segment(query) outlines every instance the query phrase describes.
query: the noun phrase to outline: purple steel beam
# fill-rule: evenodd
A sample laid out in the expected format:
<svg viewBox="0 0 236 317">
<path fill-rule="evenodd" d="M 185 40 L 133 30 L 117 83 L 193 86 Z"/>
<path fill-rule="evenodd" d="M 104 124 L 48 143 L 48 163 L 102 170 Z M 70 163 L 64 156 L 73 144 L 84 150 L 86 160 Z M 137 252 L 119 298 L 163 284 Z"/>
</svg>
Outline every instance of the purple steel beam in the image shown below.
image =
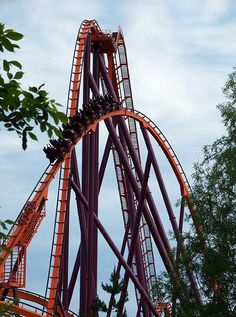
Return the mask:
<svg viewBox="0 0 236 317">
<path fill-rule="evenodd" d="M 62 302 L 61 299 L 61 298 L 58 293 L 56 300 L 56 314 L 57 312 L 58 306 L 57 304 L 59 304 L 60 310 L 62 314 L 62 317 L 66 317 L 66 313 Z"/>
<path fill-rule="evenodd" d="M 142 301 L 140 301 L 136 315 L 136 317 L 140 317 L 141 309 L 141 305 L 142 307 L 141 302 Z"/>
<path fill-rule="evenodd" d="M 112 142 L 112 140 L 110 136 L 108 136 L 104 152 L 101 162 L 100 166 L 99 175 L 99 188 L 100 190 L 103 179 L 105 171 L 109 156 L 111 148 Z"/>
<path fill-rule="evenodd" d="M 128 161 L 126 157 L 123 149 L 119 139 L 113 126 L 110 120 L 106 118 L 105 123 L 110 134 L 112 138 L 113 142 L 120 157 L 122 163 L 126 172 L 135 194 L 138 200 L 139 198 L 139 188 Z M 161 237 L 157 227 L 156 226 L 153 221 L 146 206 L 145 206 L 143 210 L 143 213 L 148 225 L 157 246 L 160 254 L 162 258 L 164 264 L 168 272 L 172 272 L 172 274 L 174 273 L 173 266 L 169 258 L 168 252 L 167 251 L 163 243 L 163 237 Z"/>
<path fill-rule="evenodd" d="M 81 280 L 80 287 L 80 298 L 81 302 L 80 307 L 80 313 L 83 314 L 88 315 L 87 309 L 88 297 L 87 288 L 88 290 L 88 282 L 87 278 L 88 270 L 88 254 L 90 246 L 88 236 L 88 215 L 86 212 L 85 215 L 86 223 L 85 221 L 87 236 L 85 237 L 86 241 L 87 249 L 85 260 L 85 261 L 81 260 L 81 272 L 80 276 L 81 276 L 80 282 Z M 89 135 L 87 135 L 83 138 L 82 149 L 82 191 L 87 200 L 89 199 L 89 166 L 88 161 L 89 163 Z"/>
<path fill-rule="evenodd" d="M 89 70 L 87 74 L 89 81 L 89 82 L 92 92 L 94 96 L 99 96 L 100 94 L 99 90 L 94 78 Z"/>
<path fill-rule="evenodd" d="M 87 237 L 87 243 L 88 247 L 85 260 L 81 259 L 80 290 L 80 313 L 85 315 L 89 315 L 90 311 L 87 311 L 88 305 L 88 282 L 87 278 L 88 270 L 88 252 L 90 244 Z M 89 158 L 89 135 L 86 135 L 82 141 L 82 189 L 83 193 L 87 200 L 89 200 L 89 164 L 88 166 Z M 89 32 L 86 39 L 86 44 L 84 56 L 84 66 L 83 89 L 83 104 L 87 104 L 89 100 L 89 80 L 87 75 L 90 70 L 90 64 L 91 42 L 91 35 Z M 88 226 L 88 219 L 85 225 Z"/>
<path fill-rule="evenodd" d="M 70 281 L 68 289 L 68 306 L 70 306 L 70 304 L 72 297 L 74 289 L 78 275 L 80 267 L 81 251 L 81 245 L 78 250 L 76 258 L 72 272 Z"/>
<path fill-rule="evenodd" d="M 104 175 L 105 171 L 109 156 L 111 149 L 112 144 L 112 140 L 109 134 L 107 140 L 105 147 L 104 153 L 101 161 L 99 173 L 99 190 L 100 190 Z M 117 122 L 117 120 L 113 120 L 113 123 L 114 127 L 116 126 Z"/>
<path fill-rule="evenodd" d="M 76 260 L 74 264 L 73 273 L 71 276 L 69 290 L 69 303 L 71 300 L 71 298 L 73 294 L 74 288 L 78 274 L 80 268 L 82 272 L 87 272 L 87 260 L 86 262 L 87 257 L 88 247 L 87 232 L 86 217 L 83 204 L 82 205 L 79 196 L 78 198 L 78 193 L 80 191 L 77 185 L 73 179 L 72 178 L 71 184 L 74 191 L 76 195 L 76 201 L 78 213 L 79 214 L 81 233 L 81 242 L 80 246 L 81 250 L 80 252 L 78 251 L 77 257 L 80 256 L 80 258 Z M 81 273 L 80 284 L 86 283 L 86 275 Z M 80 304 L 81 302 L 82 298 L 80 296 Z"/>
<path fill-rule="evenodd" d="M 110 78 L 108 73 L 102 56 L 100 54 L 98 57 L 100 71 L 104 80 L 104 82 L 109 93 L 114 97 L 117 102 L 118 100 L 115 91 Z"/>
<path fill-rule="evenodd" d="M 152 163 L 157 180 L 161 191 L 162 195 L 168 214 L 171 224 L 176 236 L 177 240 L 179 240 L 180 236 L 179 230 L 177 224 L 175 215 L 171 205 L 170 201 L 164 182 L 159 166 L 157 162 L 149 136 L 146 130 L 142 125 L 141 128 L 145 141 L 148 150 L 151 156 Z"/>
<path fill-rule="evenodd" d="M 185 201 L 185 197 L 182 197 L 181 200 L 180 209 L 179 224 L 179 230 L 182 234 L 183 229 L 184 217 Z"/>
<path fill-rule="evenodd" d="M 154 170 L 164 201 L 168 214 L 175 236 L 177 241 L 178 247 L 184 254 L 185 252 L 185 248 L 182 237 L 177 224 L 175 215 L 170 202 L 169 198 L 160 169 L 155 156 L 149 136 L 146 130 L 142 125 L 141 128 L 145 141 L 148 150 L 151 156 L 152 163 Z M 198 304 L 202 304 L 196 280 L 193 274 L 192 270 L 188 264 L 187 263 L 186 268 L 187 272 L 195 294 L 196 300 Z"/>
<path fill-rule="evenodd" d="M 84 262 L 85 258 L 86 260 L 88 247 L 87 244 L 87 234 L 86 215 L 84 210 L 84 206 L 80 201 L 76 194 L 76 201 L 80 225 L 81 235 L 81 246 L 80 244 L 81 250 L 81 256 Z M 73 179 L 71 179 L 71 184 L 73 191 L 75 186 L 80 190 L 80 184 L 78 168 L 75 151 L 73 151 L 72 154 L 72 173 Z M 80 267 L 76 268 L 79 269 L 79 268 Z"/>
<path fill-rule="evenodd" d="M 128 273 L 135 286 L 139 291 L 149 306 L 154 315 L 155 316 L 159 317 L 153 305 L 145 291 L 140 283 L 133 273 L 132 270 L 125 260 L 113 241 L 112 240 L 107 232 L 103 226 L 95 213 L 93 213 L 94 219 L 95 222 L 99 230 L 105 239 L 123 267 Z M 81 201 L 86 209 L 90 208 L 89 207 L 89 204 L 87 200 L 76 185 L 75 185 L 74 189 L 76 193 L 81 200 Z"/>
<path fill-rule="evenodd" d="M 94 194 L 95 198 L 94 207 L 94 211 L 98 216 L 98 206 L 99 184 L 99 176 L 98 172 L 99 160 L 99 125 L 98 123 L 96 129 L 95 134 L 94 155 L 93 161 L 94 159 Z M 98 60 L 99 51 L 99 47 L 93 46 L 93 77 L 99 96 L 99 82 L 100 76 Z M 98 264 L 97 266 L 98 258 L 98 235 L 97 228 L 98 227 L 94 226 L 94 249 L 93 254 L 94 264 L 93 271 L 95 287 L 95 292 L 97 292 L 97 272 Z"/>
<path fill-rule="evenodd" d="M 138 157 L 136 153 L 133 145 L 131 140 L 129 132 L 125 123 L 123 117 L 119 117 L 118 120 L 120 126 L 128 147 L 131 156 L 140 181 L 141 182 L 142 182 L 143 174 L 141 165 Z M 154 220 L 157 225 L 158 230 L 163 240 L 163 244 L 164 244 L 167 251 L 170 255 L 171 249 L 171 248 L 166 234 L 161 220 L 154 201 L 150 192 L 149 187 L 147 187 L 147 200 Z"/>
<path fill-rule="evenodd" d="M 141 190 L 138 203 L 136 215 L 135 214 L 134 221 L 132 230 L 131 243 L 129 248 L 129 252 L 127 261 L 128 265 L 132 265 L 133 255 L 134 257 L 135 249 L 140 245 L 136 242 L 139 240 L 139 228 L 140 222 L 144 207 L 146 197 L 146 193 L 149 175 L 150 172 L 151 162 L 149 154 L 148 155 L 145 168 L 144 175 L 141 187 Z M 124 295 L 127 291 L 128 283 L 128 276 L 129 275 L 125 274 L 124 281 L 124 291 L 123 289 Z M 147 309 L 146 303 L 144 301 L 143 310 L 144 316 L 149 316 L 149 312 Z M 119 309 L 119 313 L 122 313 L 123 309 L 122 305 Z M 147 292 L 147 285 L 145 285 L 145 288 Z M 140 303 L 141 305 L 142 297 L 141 299 Z M 145 278 L 142 276 L 141 274 L 142 278 Z"/>
<path fill-rule="evenodd" d="M 126 226 L 125 231 L 125 232 L 124 236 L 120 253 L 124 258 L 124 254 L 128 239 L 128 237 L 130 229 L 130 223 L 129 218 Z M 113 295 L 115 294 L 111 294 L 110 300 L 109 301 L 107 315 L 106 317 L 110 317 L 111 316 L 112 308 L 112 304 L 115 296 Z M 120 274 L 121 266 L 122 266 L 119 260 L 117 266 L 116 270 L 116 274 L 118 275 Z"/>
<path fill-rule="evenodd" d="M 94 287 L 94 250 L 97 248 L 94 245 L 94 232 L 95 234 L 94 225 L 94 219 L 93 214 L 95 210 L 95 199 L 97 200 L 97 194 L 95 198 L 95 162 L 94 160 L 95 154 L 95 134 L 91 133 L 89 136 L 90 140 L 90 150 L 89 169 L 90 169 L 88 182 L 90 183 L 89 197 L 88 219 L 88 259 L 87 282 L 87 314 L 91 314 L 91 305 L 96 295 L 96 291 Z"/>
<path fill-rule="evenodd" d="M 137 270 L 137 275 L 140 282 L 143 287 L 146 291 L 147 293 L 147 286 L 144 269 L 144 266 L 141 253 L 140 244 L 140 239 L 139 235 L 137 235 L 135 240 L 135 244 L 131 247 L 130 245 L 129 249 L 129 253 L 132 253 L 132 258 L 130 263 L 127 263 L 131 266 L 132 264 L 133 256 L 135 256 L 135 263 Z M 132 188 L 128 179 L 126 177 L 125 179 L 125 183 L 127 199 L 127 204 L 129 212 L 128 214 L 131 226 L 131 232 L 133 231 L 134 227 L 136 208 L 134 200 L 134 196 Z M 125 295 L 127 290 L 128 284 L 128 276 L 127 274 L 125 275 L 124 288 L 120 294 L 121 300 Z M 123 136 L 120 130 L 120 126 L 119 126 L 121 144 L 122 144 L 123 148 L 127 158 L 128 160 L 128 154 L 126 149 L 127 147 Z M 149 317 L 149 313 L 148 309 L 146 305 L 143 306 L 143 311 L 144 317 Z M 123 304 L 119 309 L 119 314 L 121 314 L 123 310 Z"/>
<path fill-rule="evenodd" d="M 94 219 L 99 230 L 109 245 L 113 252 L 116 256 L 122 265 L 126 272 L 128 272 L 129 276 L 140 293 L 141 295 L 148 305 L 150 309 L 154 315 L 155 316 L 159 317 L 159 315 L 156 310 L 155 306 L 152 303 L 149 297 L 139 281 L 135 276 L 130 267 L 122 256 L 115 244 L 110 237 L 96 215 L 94 213 Z"/>
</svg>

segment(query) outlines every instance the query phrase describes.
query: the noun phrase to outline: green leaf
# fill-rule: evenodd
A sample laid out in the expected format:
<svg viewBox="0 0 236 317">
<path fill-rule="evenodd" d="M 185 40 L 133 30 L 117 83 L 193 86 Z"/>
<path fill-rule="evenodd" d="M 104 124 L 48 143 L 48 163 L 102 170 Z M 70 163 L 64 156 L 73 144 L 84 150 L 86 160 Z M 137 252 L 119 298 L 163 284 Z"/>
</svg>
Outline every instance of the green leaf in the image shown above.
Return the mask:
<svg viewBox="0 0 236 317">
<path fill-rule="evenodd" d="M 7 75 L 10 80 L 13 78 L 13 74 L 12 74 L 8 72 Z"/>
<path fill-rule="evenodd" d="M 9 62 L 4 59 L 3 62 L 3 67 L 4 71 L 9 72 L 10 68 Z"/>
<path fill-rule="evenodd" d="M 6 223 L 11 225 L 15 223 L 15 222 L 9 219 L 6 219 L 5 222 Z"/>
<path fill-rule="evenodd" d="M 32 101 L 34 98 L 34 96 L 30 93 L 26 91 L 23 91 L 23 94 L 28 101 Z"/>
<path fill-rule="evenodd" d="M 58 112 L 56 115 L 56 116 L 61 122 L 66 123 L 67 123 L 68 119 L 68 117 L 66 116 L 67 115 L 62 112 Z"/>
<path fill-rule="evenodd" d="M 41 132 L 45 132 L 46 130 L 46 123 L 42 122 L 40 125 L 40 128 Z"/>
<path fill-rule="evenodd" d="M 14 52 L 14 46 L 8 39 L 4 37 L 3 39 L 2 37 L 2 46 L 7 50 L 11 52 Z"/>
<path fill-rule="evenodd" d="M 2 23 L 0 23 L 0 33 L 3 33 L 4 27 L 5 25 Z"/>
<path fill-rule="evenodd" d="M 5 222 L 1 221 L 0 222 L 0 226 L 5 230 L 7 230 L 7 226 L 6 226 Z"/>
<path fill-rule="evenodd" d="M 21 63 L 20 63 L 17 61 L 9 61 L 9 64 L 11 64 L 15 66 L 20 69 L 22 69 L 22 67 Z"/>
<path fill-rule="evenodd" d="M 34 92 L 32 93 L 37 93 L 38 91 L 37 87 L 29 87 L 29 91 Z"/>
<path fill-rule="evenodd" d="M 22 133 L 22 146 L 23 150 L 26 150 L 27 146 L 27 128 L 25 128 Z"/>
<path fill-rule="evenodd" d="M 58 129 L 54 129 L 54 133 L 60 138 L 62 138 L 63 137 L 62 132 L 62 131 Z"/>
<path fill-rule="evenodd" d="M 20 71 L 18 73 L 17 71 L 14 77 L 14 79 L 21 79 L 23 76 L 24 72 Z"/>
<path fill-rule="evenodd" d="M 21 40 L 23 38 L 23 34 L 17 32 L 11 31 L 6 33 L 6 37 L 12 40 L 17 41 Z"/>
<path fill-rule="evenodd" d="M 38 140 L 37 136 L 33 133 L 32 132 L 28 132 L 29 135 L 31 139 L 36 140 L 34 141 L 38 141 Z"/>
<path fill-rule="evenodd" d="M 50 127 L 47 132 L 47 133 L 50 139 L 52 136 L 52 131 Z"/>
<path fill-rule="evenodd" d="M 39 90 L 38 93 L 41 97 L 45 97 L 49 94 L 44 90 Z"/>
</svg>

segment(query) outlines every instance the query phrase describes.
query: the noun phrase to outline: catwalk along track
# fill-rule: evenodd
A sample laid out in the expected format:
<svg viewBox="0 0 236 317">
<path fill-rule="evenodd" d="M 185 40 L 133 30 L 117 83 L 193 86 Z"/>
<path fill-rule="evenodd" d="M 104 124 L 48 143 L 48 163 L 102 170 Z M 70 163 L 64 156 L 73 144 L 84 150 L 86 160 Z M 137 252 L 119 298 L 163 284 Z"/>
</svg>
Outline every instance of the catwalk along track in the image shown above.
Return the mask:
<svg viewBox="0 0 236 317">
<path fill-rule="evenodd" d="M 125 43 L 121 29 L 114 33 L 102 31 L 95 20 L 83 20 L 78 33 L 73 57 L 67 108 L 68 122 L 62 126 L 62 138 L 52 141 L 43 149 L 50 163 L 23 207 L 3 244 L 3 250 L 1 254 L 0 277 L 1 296 L 0 303 L 5 310 L 13 311 L 20 316 L 34 317 L 45 316 L 112 316 L 113 293 L 107 301 L 107 313 L 96 312 L 92 309 L 97 293 L 102 299 L 100 283 L 108 281 L 111 271 L 105 272 L 111 266 L 123 280 L 121 291 L 116 296 L 120 297 L 117 316 L 122 316 L 126 310 L 129 316 L 171 316 L 173 307 L 178 297 L 169 302 L 163 302 L 159 294 L 153 291 L 158 282 L 159 270 L 164 270 L 179 284 L 183 278 L 176 265 L 179 254 L 184 254 L 185 246 L 182 237 L 185 213 L 191 214 L 197 231 L 201 237 L 201 230 L 194 217 L 195 211 L 190 198 L 190 189 L 183 170 L 174 152 L 166 138 L 156 125 L 142 113 L 134 109 Z M 26 252 L 29 245 L 33 248 L 32 240 L 46 214 L 46 203 L 50 198 L 49 187 L 57 174 L 59 180 L 55 218 L 50 254 L 50 260 L 44 296 L 25 290 L 26 268 Z M 186 275 L 189 281 L 195 301 L 201 304 L 201 298 L 197 282 L 190 263 L 186 263 Z M 174 239 L 169 237 L 168 230 L 173 232 Z M 124 300 L 128 291 L 129 301 Z M 173 247 L 178 251 L 173 256 Z M 174 205 L 179 198 L 179 206 Z M 162 172 L 161 164 L 165 166 Z M 173 191 L 177 197 L 172 197 Z"/>
</svg>

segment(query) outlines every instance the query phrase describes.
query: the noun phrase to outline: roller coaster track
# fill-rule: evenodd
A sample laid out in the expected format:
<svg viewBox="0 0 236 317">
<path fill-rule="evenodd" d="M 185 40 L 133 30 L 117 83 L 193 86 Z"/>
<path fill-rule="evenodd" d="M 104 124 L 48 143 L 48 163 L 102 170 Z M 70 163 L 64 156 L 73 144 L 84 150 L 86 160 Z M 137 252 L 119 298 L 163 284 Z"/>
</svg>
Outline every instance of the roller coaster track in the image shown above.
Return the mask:
<svg viewBox="0 0 236 317">
<path fill-rule="evenodd" d="M 182 167 L 173 149 L 160 129 L 143 113 L 134 109 L 125 43 L 121 29 L 111 34 L 102 31 L 95 20 L 84 20 L 79 30 L 75 46 L 68 96 L 67 114 L 71 121 L 85 105 L 90 104 L 90 98 L 96 98 L 108 92 L 114 100 L 122 102 L 122 108 L 97 114 L 96 119 L 75 136 L 64 155 L 49 164 L 23 207 L 3 244 L 4 250 L 1 254 L 2 262 L 0 266 L 0 285 L 2 289 L 2 304 L 7 307 L 7 297 L 15 297 L 16 290 L 25 286 L 26 262 L 26 251 L 46 214 L 45 204 L 48 199 L 49 186 L 59 172 L 59 184 L 49 268 L 44 297 L 18 291 L 22 298 L 41 305 L 41 308 L 21 301 L 19 306 L 14 305 L 14 311 L 24 316 L 78 316 L 70 311 L 71 304 L 76 282 L 80 273 L 80 297 L 78 310 L 83 314 L 90 314 L 93 301 L 97 292 L 98 240 L 98 230 L 105 239 L 118 260 L 116 269 L 119 274 L 122 267 L 125 272 L 123 293 L 127 291 L 129 281 L 133 281 L 137 302 L 137 316 L 149 317 L 170 314 L 171 305 L 160 301 L 158 297 L 152 294 L 152 285 L 158 283 L 155 265 L 154 244 L 159 253 L 167 272 L 181 282 L 179 272 L 175 271 L 175 260 L 170 256 L 171 247 L 148 184 L 148 178 L 152 166 L 161 193 L 172 228 L 175 234 L 180 251 L 184 253 L 184 246 L 180 239 L 183 225 L 183 217 L 187 204 L 197 231 L 201 237 L 202 231 L 195 218 L 195 210 L 190 198 L 190 187 Z M 98 206 L 98 198 L 110 152 L 112 151 L 124 224 L 123 244 L 120 251 L 99 219 Z M 158 165 L 150 138 L 157 142 L 172 169 L 179 186 L 181 201 L 179 220 L 178 224 Z M 69 221 L 71 190 L 76 194 L 81 239 L 69 279 Z M 108 136 L 104 152 L 99 163 L 99 128 L 102 124 L 107 128 Z M 202 303 L 194 274 L 188 266 L 186 269 L 196 301 Z M 138 136 L 137 125 L 139 126 L 147 154 L 145 169 L 142 165 Z M 82 177 L 80 178 L 77 161 L 76 146 L 82 141 Z M 107 315 L 111 316 L 112 295 Z M 119 309 L 120 314 L 124 309 L 124 302 Z M 128 250 L 128 256 L 125 261 L 125 250 Z M 35 312 L 28 308 L 37 307 Z"/>
</svg>

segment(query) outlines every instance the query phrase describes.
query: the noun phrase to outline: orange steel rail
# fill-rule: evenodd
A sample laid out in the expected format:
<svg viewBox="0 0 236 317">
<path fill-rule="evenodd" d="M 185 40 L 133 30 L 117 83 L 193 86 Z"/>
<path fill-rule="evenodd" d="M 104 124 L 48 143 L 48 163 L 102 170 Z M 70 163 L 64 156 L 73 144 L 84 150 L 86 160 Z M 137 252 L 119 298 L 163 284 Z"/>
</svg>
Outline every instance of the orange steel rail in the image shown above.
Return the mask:
<svg viewBox="0 0 236 317">
<path fill-rule="evenodd" d="M 182 168 L 174 152 L 169 143 L 163 134 L 152 121 L 140 112 L 133 109 L 132 95 L 126 91 L 127 79 L 129 84 L 129 76 L 121 75 L 121 82 L 117 81 L 118 77 L 117 74 L 118 70 L 114 68 L 116 65 L 113 60 L 115 52 L 117 52 L 121 46 L 125 49 L 122 31 L 119 29 L 117 33 L 108 34 L 102 31 L 95 20 L 84 20 L 79 30 L 76 42 L 72 64 L 72 70 L 68 98 L 67 115 L 71 117 L 75 115 L 78 108 L 79 95 L 81 87 L 81 83 L 85 48 L 89 35 L 93 44 L 99 44 L 101 53 L 108 53 L 108 72 L 116 93 L 127 107 L 120 110 L 111 112 L 104 115 L 98 119 L 83 132 L 81 136 L 76 138 L 75 144 L 70 146 L 70 151 L 64 156 L 63 161 L 57 161 L 53 164 L 49 164 L 45 172 L 20 213 L 10 232 L 8 239 L 3 243 L 7 250 L 13 252 L 15 248 L 22 256 L 16 260 L 16 269 L 21 268 L 22 273 L 21 277 L 17 279 L 14 270 L 9 272 L 9 261 L 10 255 L 8 251 L 4 250 L 0 255 L 2 261 L 0 265 L 0 286 L 5 287 L 25 287 L 25 274 L 26 252 L 28 246 L 33 238 L 45 215 L 45 204 L 48 198 L 48 190 L 51 183 L 60 169 L 59 202 L 57 209 L 57 222 L 54 233 L 54 242 L 52 252 L 52 261 L 50 265 L 49 278 L 47 289 L 47 313 L 49 317 L 53 312 L 55 307 L 57 287 L 62 250 L 62 239 L 65 228 L 66 213 L 69 191 L 69 185 L 71 161 L 71 155 L 77 143 L 87 134 L 91 132 L 96 132 L 99 122 L 111 117 L 122 116 L 128 120 L 130 125 L 138 123 L 144 127 L 154 138 L 160 146 L 168 160 L 174 172 L 179 183 L 181 196 L 185 198 L 188 203 L 198 234 L 202 238 L 202 232 L 200 227 L 194 218 L 195 210 L 190 199 L 190 188 Z M 32 315 L 25 310 L 25 316 L 39 316 L 37 315 Z M 128 73 L 128 66 L 126 60 L 126 70 Z M 134 137 L 136 132 L 132 130 Z M 18 310 L 17 313 L 24 314 Z M 121 86 L 124 85 L 123 92 Z"/>
<path fill-rule="evenodd" d="M 5 245 L 6 248 L 12 251 L 19 241 L 24 239 L 26 233 L 26 229 L 30 227 L 32 220 L 35 216 L 38 217 L 38 208 L 42 202 L 47 200 L 48 189 L 50 184 L 53 180 L 64 162 L 70 157 L 72 151 L 80 140 L 89 132 L 94 132 L 98 123 L 110 117 L 123 116 L 132 118 L 143 125 L 152 135 L 161 147 L 171 166 L 178 180 L 180 187 L 181 195 L 187 198 L 189 197 L 189 186 L 185 174 L 174 152 L 166 138 L 156 125 L 147 117 L 142 113 L 136 110 L 126 109 L 122 109 L 120 110 L 111 112 L 94 121 L 94 123 L 88 127 L 86 131 L 82 133 L 81 137 L 77 137 L 75 144 L 70 146 L 70 152 L 65 155 L 63 162 L 57 161 L 52 165 L 49 165 L 50 169 L 45 172 L 43 180 L 37 190 L 35 190 L 35 194 L 31 201 L 34 207 L 31 211 L 30 217 L 26 218 L 25 224 L 16 223 Z M 0 256 L 2 260 L 0 267 L 1 272 L 3 271 L 3 267 L 6 260 L 9 256 L 9 252 L 3 251 Z M 23 208 L 19 218 L 24 215 L 25 211 Z M 32 232 L 31 240 L 32 239 L 35 232 Z M 28 246 L 27 242 L 26 246 Z"/>
</svg>

